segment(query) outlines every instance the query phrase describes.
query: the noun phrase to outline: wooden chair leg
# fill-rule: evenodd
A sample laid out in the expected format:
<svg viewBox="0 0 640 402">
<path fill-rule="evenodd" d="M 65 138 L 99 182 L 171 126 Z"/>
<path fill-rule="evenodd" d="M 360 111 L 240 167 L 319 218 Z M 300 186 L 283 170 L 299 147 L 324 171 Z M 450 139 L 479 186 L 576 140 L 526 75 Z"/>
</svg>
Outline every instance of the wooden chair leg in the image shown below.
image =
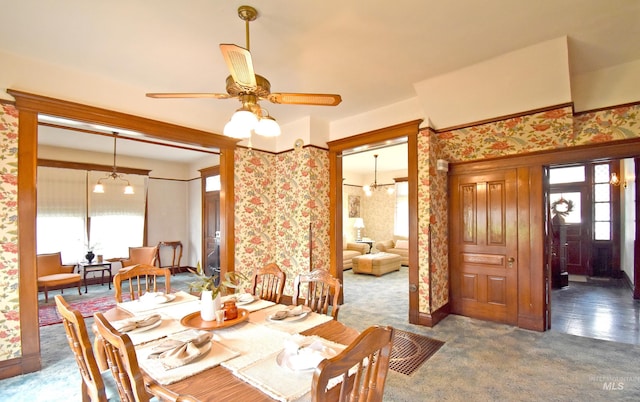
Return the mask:
<svg viewBox="0 0 640 402">
<path fill-rule="evenodd" d="M 46 286 L 44 288 L 45 299 L 45 303 L 48 303 L 48 290 Z"/>
<path fill-rule="evenodd" d="M 82 295 L 81 290 L 81 282 L 78 282 L 78 292 L 80 296 Z"/>
</svg>

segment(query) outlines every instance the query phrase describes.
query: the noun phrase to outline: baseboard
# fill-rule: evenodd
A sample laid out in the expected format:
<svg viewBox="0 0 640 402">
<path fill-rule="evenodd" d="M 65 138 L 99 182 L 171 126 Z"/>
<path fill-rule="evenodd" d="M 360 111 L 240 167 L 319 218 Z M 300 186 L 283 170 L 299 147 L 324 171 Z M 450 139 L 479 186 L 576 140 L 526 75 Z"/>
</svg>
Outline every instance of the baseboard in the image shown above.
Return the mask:
<svg viewBox="0 0 640 402">
<path fill-rule="evenodd" d="M 416 324 L 425 326 L 429 327 L 433 327 L 445 318 L 450 314 L 450 307 L 449 303 L 447 303 L 441 307 L 430 314 L 421 312 L 418 313 L 418 318 Z"/>
<path fill-rule="evenodd" d="M 25 356 L 0 362 L 0 379 L 4 379 L 20 375 L 38 371 L 41 369 L 41 361 L 39 355 L 34 355 L 30 357 Z"/>
</svg>

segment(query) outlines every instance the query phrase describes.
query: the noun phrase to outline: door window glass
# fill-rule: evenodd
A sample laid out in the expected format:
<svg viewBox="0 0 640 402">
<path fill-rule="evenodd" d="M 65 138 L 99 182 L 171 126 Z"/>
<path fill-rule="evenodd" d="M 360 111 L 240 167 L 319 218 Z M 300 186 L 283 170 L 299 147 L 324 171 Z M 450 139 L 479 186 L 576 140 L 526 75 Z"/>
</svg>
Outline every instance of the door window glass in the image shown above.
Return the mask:
<svg viewBox="0 0 640 402">
<path fill-rule="evenodd" d="M 565 224 L 577 224 L 581 223 L 581 192 L 561 192 L 557 193 L 551 193 L 549 198 L 552 219 L 556 215 L 563 218 Z"/>
<path fill-rule="evenodd" d="M 594 209 L 594 240 L 606 241 L 611 240 L 611 187 L 609 183 L 610 167 L 608 163 L 594 165 L 594 182 L 593 187 Z"/>
<path fill-rule="evenodd" d="M 549 174 L 549 180 L 550 184 L 574 183 L 583 182 L 585 181 L 585 166 L 584 165 L 580 166 L 572 166 L 568 167 L 554 168 L 550 169 Z"/>
</svg>

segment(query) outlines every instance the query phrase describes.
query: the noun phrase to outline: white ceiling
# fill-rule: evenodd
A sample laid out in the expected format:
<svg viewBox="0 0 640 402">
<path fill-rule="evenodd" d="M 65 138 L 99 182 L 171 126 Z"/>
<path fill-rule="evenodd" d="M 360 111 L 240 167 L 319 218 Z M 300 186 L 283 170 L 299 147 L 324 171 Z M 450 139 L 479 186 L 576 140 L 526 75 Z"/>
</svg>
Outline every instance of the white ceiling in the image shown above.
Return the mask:
<svg viewBox="0 0 640 402">
<path fill-rule="evenodd" d="M 340 93 L 344 100 L 338 107 L 302 106 L 262 104 L 282 125 L 309 116 L 331 122 L 415 97 L 414 84 L 518 49 L 563 36 L 568 36 L 571 74 L 579 74 L 640 59 L 640 0 L 538 0 L 534 1 L 492 0 L 479 1 L 405 0 L 371 2 L 276 0 L 261 3 L 254 0 L 194 0 L 183 2 L 172 0 L 121 0 L 99 1 L 73 0 L 0 0 L 0 51 L 104 77 L 142 89 L 139 96 L 144 100 L 144 92 L 224 92 L 228 72 L 218 47 L 220 43 L 245 44 L 244 22 L 237 17 L 237 6 L 247 4 L 257 8 L 259 16 L 250 26 L 252 58 L 257 72 L 270 80 L 274 92 Z M 198 99 L 194 100 L 153 100 L 147 102 L 188 102 L 196 109 L 205 105 L 212 132 L 220 132 L 238 103 L 233 100 Z"/>
</svg>

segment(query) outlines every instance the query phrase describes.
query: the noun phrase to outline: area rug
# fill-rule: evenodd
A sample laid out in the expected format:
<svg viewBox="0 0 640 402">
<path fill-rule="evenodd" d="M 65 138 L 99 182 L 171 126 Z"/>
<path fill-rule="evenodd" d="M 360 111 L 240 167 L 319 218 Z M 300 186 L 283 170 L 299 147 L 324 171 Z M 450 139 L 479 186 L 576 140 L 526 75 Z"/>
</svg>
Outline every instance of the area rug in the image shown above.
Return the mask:
<svg viewBox="0 0 640 402">
<path fill-rule="evenodd" d="M 395 329 L 389 369 L 402 374 L 410 375 L 443 346 L 445 342 L 397 329 Z"/>
<path fill-rule="evenodd" d="M 71 308 L 79 311 L 83 318 L 92 317 L 95 312 L 104 312 L 116 306 L 114 295 L 91 298 L 86 300 L 68 302 Z M 58 313 L 54 302 L 47 305 L 41 305 L 39 308 L 39 326 L 45 326 L 62 323 L 62 318 Z M 123 295 L 123 300 L 128 299 L 128 295 Z"/>
</svg>

